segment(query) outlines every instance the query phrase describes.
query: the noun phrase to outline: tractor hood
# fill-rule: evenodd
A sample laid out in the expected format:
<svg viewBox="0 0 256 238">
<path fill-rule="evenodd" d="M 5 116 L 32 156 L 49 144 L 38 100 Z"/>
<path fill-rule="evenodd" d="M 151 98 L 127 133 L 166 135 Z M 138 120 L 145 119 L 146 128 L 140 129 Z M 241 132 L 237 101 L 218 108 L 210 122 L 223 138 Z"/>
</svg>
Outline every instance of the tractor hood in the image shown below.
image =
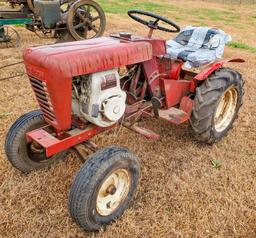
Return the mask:
<svg viewBox="0 0 256 238">
<path fill-rule="evenodd" d="M 124 40 L 112 37 L 102 37 L 102 38 L 73 42 L 29 48 L 24 51 L 24 59 L 28 75 L 36 77 L 39 75 L 34 75 L 37 70 L 44 69 L 41 71 L 55 72 L 56 74 L 60 74 L 65 77 L 71 77 L 86 74 L 97 72 L 137 63 L 149 60 L 152 58 L 152 44 L 145 41 L 132 41 Z"/>
<path fill-rule="evenodd" d="M 71 126 L 71 120 L 72 110 L 71 106 L 72 98 L 72 77 L 98 72 L 147 61 L 153 58 L 155 53 L 154 47 L 154 43 L 144 40 L 124 40 L 113 37 L 103 37 L 95 39 L 73 42 L 29 48 L 24 51 L 24 59 L 27 73 L 29 77 L 39 105 L 44 114 L 45 120 L 59 131 L 63 131 L 68 130 Z M 165 45 L 163 40 L 162 47 L 156 47 L 164 52 L 165 50 Z"/>
</svg>

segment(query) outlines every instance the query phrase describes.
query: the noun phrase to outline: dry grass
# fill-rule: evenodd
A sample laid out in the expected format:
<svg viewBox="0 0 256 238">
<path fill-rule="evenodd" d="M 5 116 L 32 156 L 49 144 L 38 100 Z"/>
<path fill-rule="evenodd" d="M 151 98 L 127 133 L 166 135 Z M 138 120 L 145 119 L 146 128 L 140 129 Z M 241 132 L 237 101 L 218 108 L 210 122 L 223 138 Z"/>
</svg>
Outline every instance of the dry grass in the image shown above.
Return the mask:
<svg viewBox="0 0 256 238">
<path fill-rule="evenodd" d="M 246 80 L 246 94 L 243 108 L 233 130 L 220 142 L 213 146 L 205 146 L 197 144 L 188 134 L 187 125 L 177 126 L 154 120 L 144 124 L 162 135 L 161 139 L 157 141 L 146 140 L 124 128 L 116 138 L 110 131 L 98 136 L 94 140 L 99 146 L 105 146 L 113 143 L 128 147 L 141 158 L 142 170 L 142 177 L 136 198 L 122 218 L 99 233 L 85 233 L 74 224 L 69 217 L 66 206 L 68 191 L 76 172 L 82 164 L 72 153 L 63 161 L 49 169 L 22 175 L 7 162 L 3 147 L 6 133 L 8 128 L 15 119 L 22 114 L 37 107 L 34 97 L 26 77 L 1 82 L 0 97 L 0 141 L 1 145 L 0 154 L 0 237 L 20 237 L 24 238 L 37 237 L 127 237 L 243 237 L 256 237 L 256 140 L 256 80 L 256 55 L 245 50 L 231 49 L 227 48 L 226 57 L 242 57 L 247 61 L 242 65 L 232 65 L 235 69 L 241 72 Z M 41 40 L 24 30 L 19 28 L 23 38 L 23 48 L 17 49 L 0 50 L 1 65 L 21 60 L 22 49 L 29 45 L 45 43 L 49 41 Z M 242 40 L 246 43 L 255 46 L 255 32 L 245 29 L 237 28 L 236 24 L 242 25 L 246 28 L 252 29 L 252 25 L 247 25 L 247 18 L 243 18 L 232 25 L 223 25 L 224 30 L 231 33 L 237 42 Z M 146 33 L 144 27 L 135 24 L 126 17 L 115 15 L 108 15 L 108 33 L 117 30 L 131 30 L 129 26 L 133 24 L 135 33 Z M 192 7 L 197 10 L 199 6 L 214 9 L 222 8 L 220 5 L 203 3 L 197 4 L 193 2 L 183 3 L 175 1 L 171 3 L 185 8 Z M 1 72 L 0 77 L 24 71 L 22 65 Z M 195 16 L 190 16 L 178 21 L 183 26 L 197 20 Z M 253 10 L 244 7 L 237 10 L 239 15 L 253 14 Z M 220 23 L 207 20 L 205 24 L 220 27 Z M 211 163 L 217 159 L 222 166 L 218 169 Z M 160 34 L 166 38 L 171 36 L 167 34 Z M 170 17 L 175 16 L 175 11 Z"/>
</svg>

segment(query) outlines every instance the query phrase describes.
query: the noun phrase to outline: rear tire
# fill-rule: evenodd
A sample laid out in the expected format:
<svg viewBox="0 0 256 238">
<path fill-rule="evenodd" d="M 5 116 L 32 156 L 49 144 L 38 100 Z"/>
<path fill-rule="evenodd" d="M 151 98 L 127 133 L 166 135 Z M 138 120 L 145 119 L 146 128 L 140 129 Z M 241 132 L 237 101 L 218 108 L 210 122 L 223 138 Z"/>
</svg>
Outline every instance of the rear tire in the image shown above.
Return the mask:
<svg viewBox="0 0 256 238">
<path fill-rule="evenodd" d="M 128 206 L 134 195 L 135 194 L 139 179 L 140 171 L 139 159 L 126 148 L 111 146 L 98 151 L 90 157 L 90 158 L 80 169 L 71 187 L 68 204 L 71 217 L 79 226 L 88 231 L 96 231 L 120 217 Z"/>
<path fill-rule="evenodd" d="M 26 138 L 26 133 L 46 125 L 43 116 L 42 112 L 40 110 L 36 110 L 27 113 L 22 116 L 18 119 L 16 121 L 10 128 L 6 137 L 5 146 L 5 150 L 7 158 L 12 165 L 21 172 L 28 173 L 34 170 L 45 168 L 50 166 L 54 162 L 63 158 L 66 152 L 62 152 L 49 158 L 47 158 L 42 148 L 38 147 L 38 145 L 32 149 L 31 144 L 28 144 Z"/>
<path fill-rule="evenodd" d="M 244 90 L 243 88 L 244 82 L 240 74 L 232 69 L 226 68 L 221 68 L 221 69 L 213 73 L 207 80 L 203 82 L 201 86 L 197 88 L 194 103 L 194 107 L 190 121 L 192 132 L 197 140 L 208 144 L 212 144 L 224 137 L 231 128 L 237 116 L 243 100 Z"/>
</svg>

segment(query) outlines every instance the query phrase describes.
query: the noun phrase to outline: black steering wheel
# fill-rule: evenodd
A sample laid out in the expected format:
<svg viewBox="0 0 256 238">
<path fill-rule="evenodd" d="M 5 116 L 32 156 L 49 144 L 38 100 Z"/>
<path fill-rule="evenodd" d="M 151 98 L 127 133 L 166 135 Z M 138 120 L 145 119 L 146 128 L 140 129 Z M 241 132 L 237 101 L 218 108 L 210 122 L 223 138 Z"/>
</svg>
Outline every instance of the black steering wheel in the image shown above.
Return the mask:
<svg viewBox="0 0 256 238">
<path fill-rule="evenodd" d="M 167 32 L 176 33 L 180 31 L 180 27 L 176 24 L 170 20 L 164 17 L 157 15 L 156 14 L 140 10 L 129 10 L 128 13 L 129 17 L 130 17 L 134 20 L 142 24 L 147 26 L 151 29 L 156 30 L 156 29 Z M 159 21 L 161 21 L 168 24 L 169 25 L 173 27 L 171 28 L 164 27 L 159 25 Z M 138 16 L 142 15 L 140 16 L 146 16 L 151 17 L 154 19 L 152 20 L 145 20 Z"/>
</svg>

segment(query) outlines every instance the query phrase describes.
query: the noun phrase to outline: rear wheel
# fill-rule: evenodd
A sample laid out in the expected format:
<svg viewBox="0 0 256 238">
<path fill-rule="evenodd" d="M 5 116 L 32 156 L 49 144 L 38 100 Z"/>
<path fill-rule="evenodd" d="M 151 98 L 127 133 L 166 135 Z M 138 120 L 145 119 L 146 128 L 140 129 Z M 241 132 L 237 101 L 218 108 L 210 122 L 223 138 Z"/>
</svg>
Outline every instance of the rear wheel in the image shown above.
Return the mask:
<svg viewBox="0 0 256 238">
<path fill-rule="evenodd" d="M 75 222 L 84 229 L 88 231 L 96 231 L 121 216 L 125 210 L 127 208 L 135 193 L 139 179 L 140 172 L 139 159 L 126 148 L 117 147 L 111 146 L 96 152 L 82 167 L 78 173 L 71 187 L 69 198 L 69 207 L 70 213 Z"/>
<path fill-rule="evenodd" d="M 62 152 L 49 158 L 46 157 L 44 149 L 39 145 L 35 143 L 28 143 L 26 139 L 26 133 L 46 125 L 43 116 L 42 112 L 40 110 L 36 110 L 27 113 L 20 117 L 11 127 L 6 137 L 5 146 L 5 150 L 7 157 L 10 162 L 14 167 L 22 172 L 28 173 L 34 170 L 43 168 L 47 167 L 54 162 L 64 157 L 65 153 L 66 152 Z"/>
<path fill-rule="evenodd" d="M 239 110 L 241 106 L 244 92 L 243 87 L 244 83 L 242 78 L 240 74 L 232 69 L 226 68 L 222 68 L 211 75 L 201 86 L 197 88 L 194 107 L 190 122 L 193 134 L 194 134 L 197 140 L 210 144 L 212 144 L 218 141 L 227 134 L 233 123 L 237 117 Z"/>
</svg>

